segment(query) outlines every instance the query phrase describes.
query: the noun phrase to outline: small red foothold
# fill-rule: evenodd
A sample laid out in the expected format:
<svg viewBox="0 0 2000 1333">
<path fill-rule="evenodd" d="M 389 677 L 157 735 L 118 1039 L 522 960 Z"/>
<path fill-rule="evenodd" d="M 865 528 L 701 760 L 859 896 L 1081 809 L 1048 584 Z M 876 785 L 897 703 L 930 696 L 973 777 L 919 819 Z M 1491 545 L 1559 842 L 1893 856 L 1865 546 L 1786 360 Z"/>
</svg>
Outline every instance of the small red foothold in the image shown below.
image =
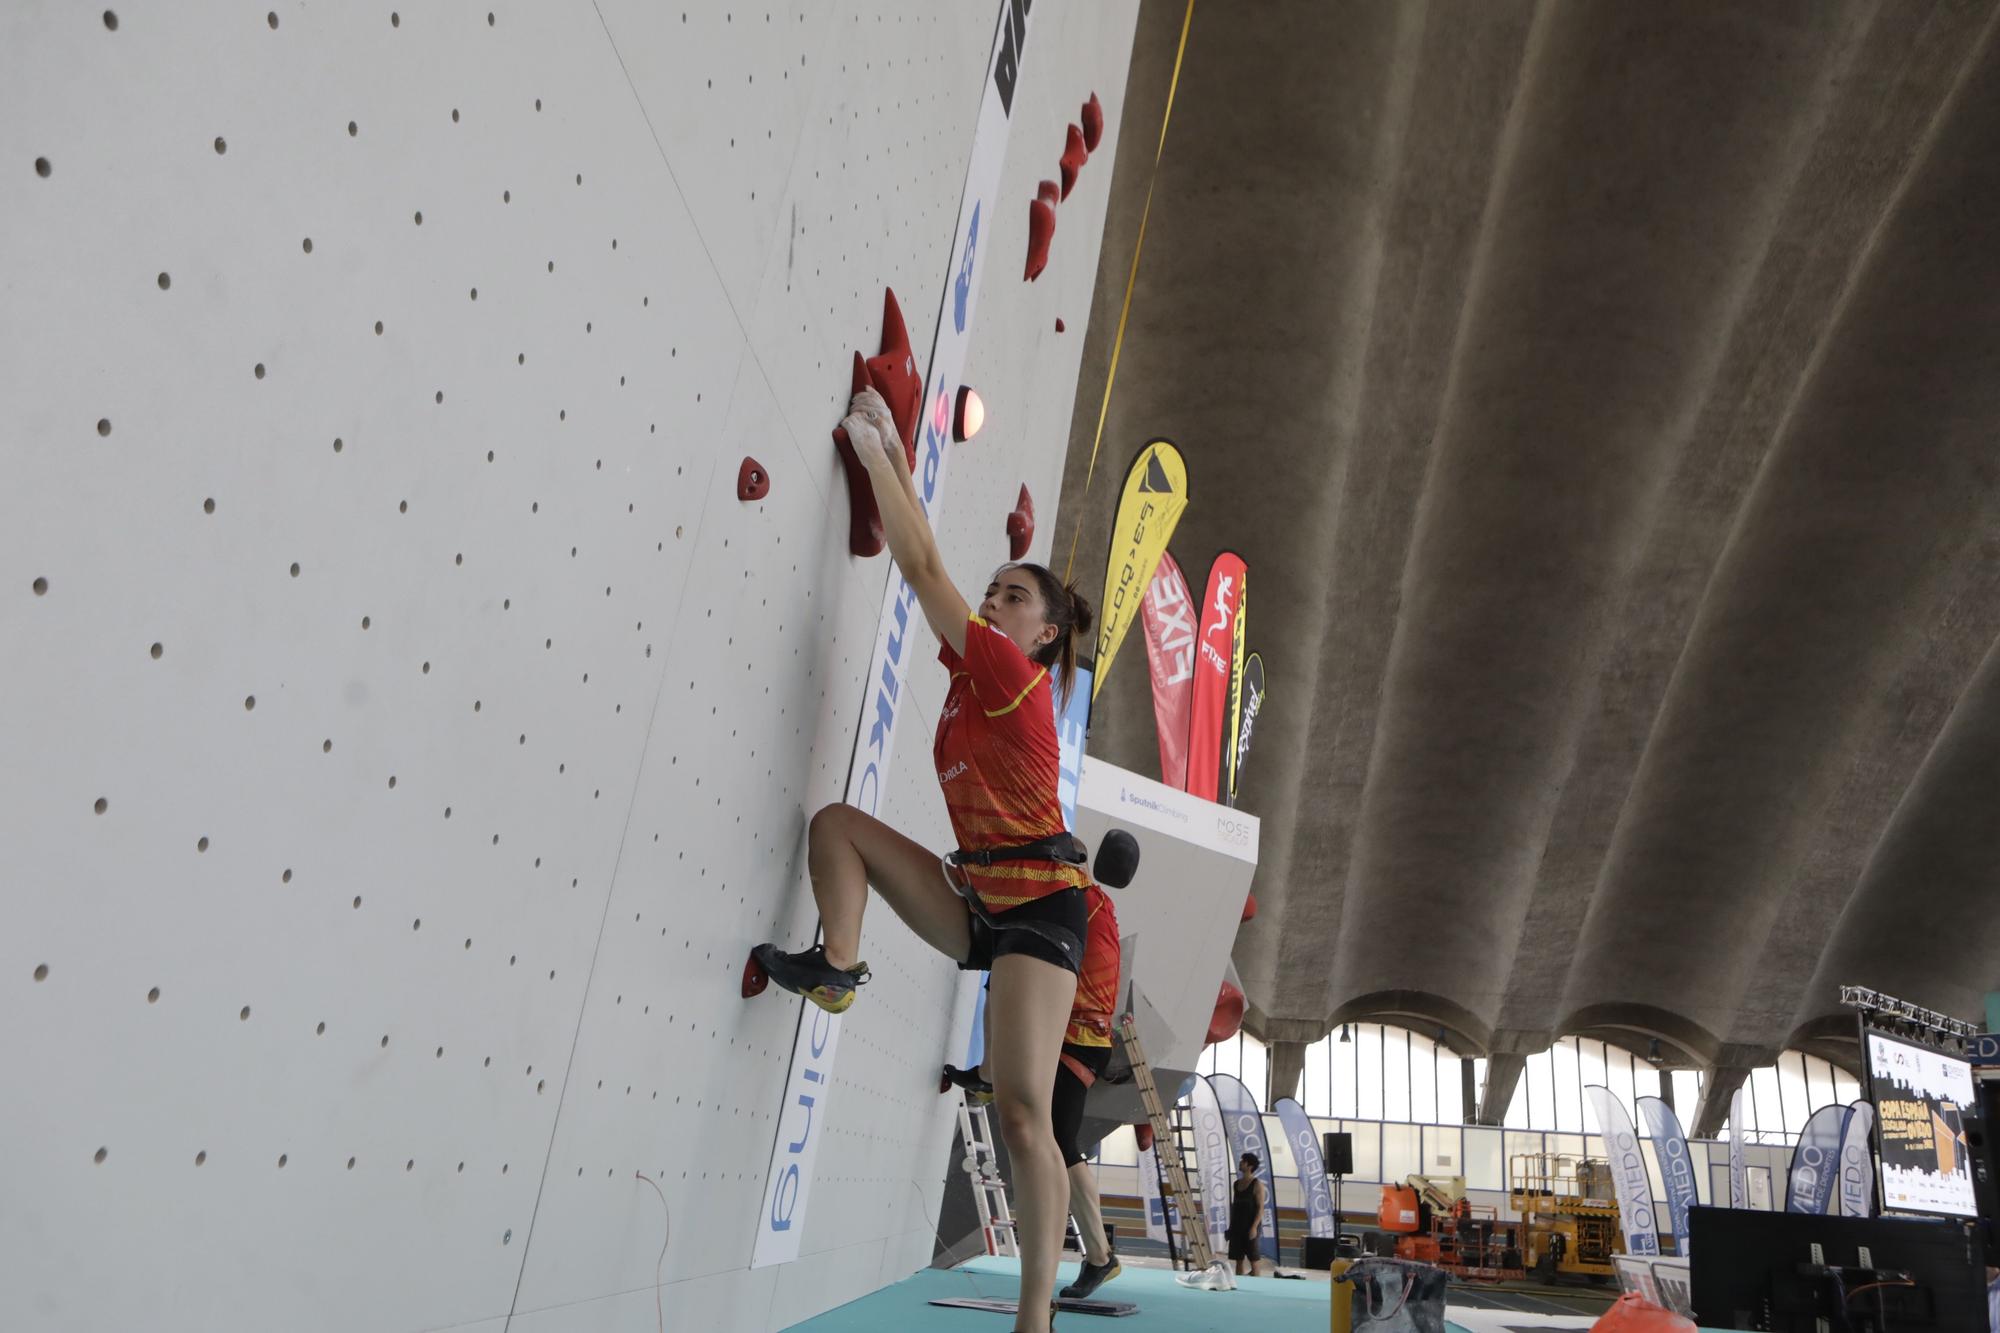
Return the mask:
<svg viewBox="0 0 2000 1333">
<path fill-rule="evenodd" d="M 747 999 L 762 994 L 767 987 L 769 979 L 768 974 L 753 952 L 746 962 L 741 985 L 741 997 Z"/>
<path fill-rule="evenodd" d="M 1064 320 L 1058 317 L 1055 322 L 1055 331 L 1059 334 L 1066 332 L 1066 326 Z"/>
<path fill-rule="evenodd" d="M 1150 1123 L 1140 1122 L 1133 1126 L 1137 1145 L 1140 1151 L 1146 1151 L 1154 1146 L 1155 1138 L 1154 1131 Z"/>
<path fill-rule="evenodd" d="M 739 468 L 737 493 L 740 501 L 748 502 L 764 499 L 770 490 L 770 478 L 768 472 L 753 458 L 745 456 Z"/>
<path fill-rule="evenodd" d="M 1023 484 L 1020 489 L 1017 505 L 1006 520 L 1006 530 L 1009 540 L 1010 560 L 1020 561 L 1026 554 L 1033 541 L 1035 522 L 1033 501 L 1028 488 Z"/>
<path fill-rule="evenodd" d="M 1082 128 L 1084 141 L 1088 151 L 1095 152 L 1100 144 L 1104 127 L 1104 113 L 1097 95 L 1093 92 L 1082 108 Z"/>
<path fill-rule="evenodd" d="M 1056 225 L 1056 213 L 1054 208 L 1038 198 L 1031 203 L 1025 280 L 1032 281 L 1039 277 L 1047 266 L 1050 248 Z"/>
<path fill-rule="evenodd" d="M 1038 183 L 1037 192 L 1037 199 L 1053 207 L 1060 203 L 1063 191 L 1056 181 L 1044 180 Z"/>
<path fill-rule="evenodd" d="M 1245 904 L 1240 919 L 1240 923 L 1252 921 L 1257 914 L 1258 906 L 1254 891 L 1247 895 Z"/>
</svg>

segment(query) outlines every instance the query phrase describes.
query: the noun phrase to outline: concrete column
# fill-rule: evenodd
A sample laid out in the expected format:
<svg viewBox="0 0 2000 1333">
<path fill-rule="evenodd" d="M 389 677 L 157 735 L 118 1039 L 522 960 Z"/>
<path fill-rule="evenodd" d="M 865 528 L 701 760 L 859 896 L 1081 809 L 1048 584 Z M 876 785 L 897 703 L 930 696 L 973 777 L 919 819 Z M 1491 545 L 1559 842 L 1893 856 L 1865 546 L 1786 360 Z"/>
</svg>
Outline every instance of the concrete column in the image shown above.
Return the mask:
<svg viewBox="0 0 2000 1333">
<path fill-rule="evenodd" d="M 1264 1105 L 1267 1110 L 1283 1097 L 1298 1097 L 1298 1085 L 1303 1072 L 1306 1042 L 1279 1040 L 1267 1045 L 1267 1069 L 1268 1079 Z"/>
<path fill-rule="evenodd" d="M 1689 1132 L 1693 1139 L 1715 1139 L 1728 1119 L 1732 1096 L 1743 1086 L 1751 1070 L 1748 1065 L 1718 1065 L 1706 1071 L 1702 1097 Z"/>
<path fill-rule="evenodd" d="M 1526 1055 L 1514 1053 L 1495 1053 L 1488 1057 L 1487 1080 L 1480 1100 L 1477 1124 L 1490 1126 L 1501 1125 L 1514 1093 L 1525 1068 Z"/>
<path fill-rule="evenodd" d="M 1476 1083 L 1475 1060 L 1470 1056 L 1461 1058 L 1460 1079 L 1464 1122 L 1468 1124 L 1478 1124 L 1477 1088 Z"/>
</svg>

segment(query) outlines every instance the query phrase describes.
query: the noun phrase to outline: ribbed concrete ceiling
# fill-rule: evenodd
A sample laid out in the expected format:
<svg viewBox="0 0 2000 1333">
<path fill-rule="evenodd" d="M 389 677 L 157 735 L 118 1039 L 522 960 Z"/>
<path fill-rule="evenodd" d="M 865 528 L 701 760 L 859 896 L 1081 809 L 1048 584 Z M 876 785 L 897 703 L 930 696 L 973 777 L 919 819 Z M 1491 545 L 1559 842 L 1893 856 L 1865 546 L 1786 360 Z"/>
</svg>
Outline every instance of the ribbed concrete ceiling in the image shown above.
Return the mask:
<svg viewBox="0 0 2000 1333">
<path fill-rule="evenodd" d="M 1308 1041 L 1343 1020 L 1384 1016 L 1481 1052 L 1529 1052 L 1578 1031 L 1709 1067 L 1755 1065 L 1790 1043 L 1842 1054 L 1838 983 L 1865 983 L 1971 1018 L 2000 979 L 2000 53 L 1994 3 L 1377 3 L 1282 0 L 1197 5 L 1095 483 L 1083 491 L 1101 389 L 1184 8 L 1177 0 L 1144 4 L 1067 469 L 1057 550 L 1085 523 L 1079 569 L 1097 589 L 1121 468 L 1142 440 L 1166 434 L 1188 455 L 1194 500 L 1173 545 L 1197 590 L 1215 551 L 1233 547 L 1251 567 L 1249 636 L 1270 677 L 1241 803 L 1265 821 L 1258 915 L 1236 945 L 1258 1033 Z M 1145 655 L 1134 638 L 1098 705 L 1091 752 L 1158 773 Z"/>
</svg>

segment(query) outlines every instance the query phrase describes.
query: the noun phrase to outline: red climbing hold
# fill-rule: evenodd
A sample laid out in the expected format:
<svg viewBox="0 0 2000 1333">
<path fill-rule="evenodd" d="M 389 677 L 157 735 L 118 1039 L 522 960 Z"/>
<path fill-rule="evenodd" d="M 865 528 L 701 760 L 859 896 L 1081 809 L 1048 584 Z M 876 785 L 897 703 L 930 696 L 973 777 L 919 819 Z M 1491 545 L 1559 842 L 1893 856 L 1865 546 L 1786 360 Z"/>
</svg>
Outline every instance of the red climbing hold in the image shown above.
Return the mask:
<svg viewBox="0 0 2000 1333">
<path fill-rule="evenodd" d="M 869 359 L 855 353 L 850 393 L 872 387 L 883 397 L 903 444 L 909 467 L 915 469 L 915 443 L 922 390 L 907 329 L 893 291 L 886 288 L 880 353 Z M 879 512 L 875 503 L 872 482 L 842 427 L 836 427 L 832 435 L 847 475 L 851 507 L 850 552 L 858 557 L 879 555 L 885 543 Z"/>
<path fill-rule="evenodd" d="M 1248 922 L 1255 918 L 1258 908 L 1254 892 L 1247 895 L 1240 919 L 1240 923 Z"/>
<path fill-rule="evenodd" d="M 1055 322 L 1055 331 L 1059 334 L 1066 332 L 1066 326 L 1064 320 L 1058 317 Z"/>
<path fill-rule="evenodd" d="M 1100 144 L 1104 127 L 1104 113 L 1097 95 L 1093 92 L 1083 107 L 1081 115 L 1084 142 L 1088 151 L 1095 152 Z"/>
<path fill-rule="evenodd" d="M 1026 281 L 1034 281 L 1046 268 L 1056 224 L 1056 208 L 1040 199 L 1031 202 L 1028 235 L 1028 250 L 1024 276 Z"/>
<path fill-rule="evenodd" d="M 1057 206 L 1061 200 L 1063 191 L 1056 181 L 1044 180 L 1038 183 L 1037 192 L 1037 199 L 1053 207 Z"/>
<path fill-rule="evenodd" d="M 768 472 L 753 458 L 746 456 L 739 467 L 737 493 L 740 501 L 749 502 L 764 499 L 770 490 L 770 478 Z"/>
<path fill-rule="evenodd" d="M 1006 520 L 1006 531 L 1009 539 L 1010 559 L 1018 562 L 1024 557 L 1033 541 L 1035 523 L 1033 502 L 1028 488 L 1023 484 L 1020 489 L 1017 505 Z"/>
<path fill-rule="evenodd" d="M 1061 199 L 1067 199 L 1083 166 L 1087 161 L 1089 154 L 1082 130 L 1074 124 L 1067 126 L 1066 148 L 1060 160 L 1061 186 Z"/>
<path fill-rule="evenodd" d="M 1241 989 L 1225 979 L 1221 986 L 1210 1023 L 1205 1038 L 1205 1043 L 1211 1045 L 1231 1038 L 1240 1030 L 1245 1007 L 1245 996 Z"/>
<path fill-rule="evenodd" d="M 763 993 L 768 984 L 769 978 L 766 970 L 753 952 L 747 960 L 742 979 L 741 992 L 742 998 L 749 999 Z"/>
<path fill-rule="evenodd" d="M 1154 1146 L 1154 1131 L 1152 1125 L 1146 1122 L 1141 1122 L 1133 1126 L 1135 1138 L 1139 1151 L 1143 1152 L 1150 1149 Z"/>
</svg>

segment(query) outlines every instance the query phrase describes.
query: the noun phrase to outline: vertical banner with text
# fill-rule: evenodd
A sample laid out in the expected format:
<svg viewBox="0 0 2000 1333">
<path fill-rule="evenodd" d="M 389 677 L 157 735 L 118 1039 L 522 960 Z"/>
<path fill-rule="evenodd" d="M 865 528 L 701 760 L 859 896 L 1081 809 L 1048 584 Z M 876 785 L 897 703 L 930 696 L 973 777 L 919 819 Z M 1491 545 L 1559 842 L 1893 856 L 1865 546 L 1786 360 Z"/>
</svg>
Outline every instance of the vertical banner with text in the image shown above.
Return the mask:
<svg viewBox="0 0 2000 1333">
<path fill-rule="evenodd" d="M 1217 556 L 1209 572 L 1196 648 L 1196 665 L 1190 709 L 1187 792 L 1210 801 L 1216 801 L 1223 769 L 1222 754 L 1228 699 L 1235 668 L 1237 611 L 1247 573 L 1243 560 L 1228 550 Z"/>
<path fill-rule="evenodd" d="M 1331 1237 L 1336 1234 L 1335 1209 L 1318 1133 L 1302 1106 L 1293 1098 L 1281 1098 L 1273 1106 L 1298 1167 L 1298 1178 L 1308 1221 L 1308 1235 L 1314 1237 Z"/>
<path fill-rule="evenodd" d="M 1157 439 L 1146 444 L 1129 468 L 1114 522 L 1108 555 L 1095 662 L 1095 689 L 1101 689 L 1128 629 L 1140 615 L 1140 606 L 1172 534 L 1189 502 L 1188 479 L 1184 459 L 1171 441 Z"/>
<path fill-rule="evenodd" d="M 1637 1105 L 1653 1141 L 1665 1192 L 1678 1255 L 1686 1258 L 1689 1254 L 1689 1211 L 1699 1202 L 1696 1178 L 1683 1129 L 1673 1108 L 1660 1097 L 1638 1097 Z"/>
<path fill-rule="evenodd" d="M 981 217 L 993 218 L 1010 129 L 1011 106 L 1028 35 L 1031 0 L 1002 0 L 974 133 L 928 371 L 914 484 L 927 517 L 942 497 L 954 403 L 976 306 L 983 253 L 979 246 Z M 757 1215 L 753 1269 L 797 1259 L 832 1085 L 840 1019 L 801 999 L 801 1015 Z M 868 683 L 846 785 L 845 802 L 872 814 L 879 809 L 890 772 L 895 731 L 918 637 L 925 632 L 913 589 L 891 562 L 870 667 L 862 679 Z"/>
<path fill-rule="evenodd" d="M 1163 784 L 1185 791 L 1190 700 L 1199 612 L 1184 574 L 1170 552 L 1164 552 L 1141 603 L 1142 627 L 1148 654 Z"/>
<path fill-rule="evenodd" d="M 1659 1256 L 1660 1250 L 1650 1180 L 1637 1134 L 1626 1108 L 1607 1087 L 1589 1084 L 1584 1090 L 1588 1104 L 1592 1107 L 1604 1139 L 1625 1238 L 1626 1253 L 1637 1256 Z"/>
<path fill-rule="evenodd" d="M 1206 1077 L 1195 1076 L 1189 1094 L 1200 1172 L 1200 1196 L 1210 1238 L 1211 1251 L 1218 1256 L 1226 1252 L 1232 1184 L 1235 1173 L 1228 1142 L 1228 1133 L 1216 1091 Z"/>
</svg>

